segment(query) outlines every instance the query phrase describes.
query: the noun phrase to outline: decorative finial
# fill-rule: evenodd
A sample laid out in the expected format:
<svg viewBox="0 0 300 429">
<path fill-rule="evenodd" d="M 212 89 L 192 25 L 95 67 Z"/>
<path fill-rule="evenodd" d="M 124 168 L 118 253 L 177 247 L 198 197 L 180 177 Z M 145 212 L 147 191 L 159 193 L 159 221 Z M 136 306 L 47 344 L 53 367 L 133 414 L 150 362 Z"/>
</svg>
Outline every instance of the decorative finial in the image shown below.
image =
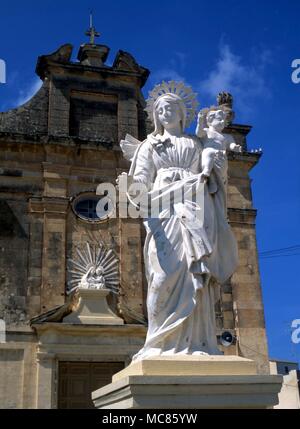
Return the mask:
<svg viewBox="0 0 300 429">
<path fill-rule="evenodd" d="M 235 115 L 234 111 L 233 110 L 233 96 L 228 92 L 223 91 L 218 94 L 217 99 L 218 107 L 219 105 L 226 114 L 226 125 L 228 126 L 233 122 Z"/>
<path fill-rule="evenodd" d="M 227 92 L 223 91 L 218 94 L 217 99 L 218 105 L 227 105 L 232 108 L 233 106 L 233 98 L 231 94 Z"/>
<path fill-rule="evenodd" d="M 91 10 L 90 12 L 90 25 L 89 30 L 86 31 L 85 35 L 86 35 L 90 37 L 90 44 L 95 44 L 95 37 L 99 37 L 100 35 L 100 33 L 96 31 L 95 27 L 93 25 L 93 14 Z"/>
</svg>

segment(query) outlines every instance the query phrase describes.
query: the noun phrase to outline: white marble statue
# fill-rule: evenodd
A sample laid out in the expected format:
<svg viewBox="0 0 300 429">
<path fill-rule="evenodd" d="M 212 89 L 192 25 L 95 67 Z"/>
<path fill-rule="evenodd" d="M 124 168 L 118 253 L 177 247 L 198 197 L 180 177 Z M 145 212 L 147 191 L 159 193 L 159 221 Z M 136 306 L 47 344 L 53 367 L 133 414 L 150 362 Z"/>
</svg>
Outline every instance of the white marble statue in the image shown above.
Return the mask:
<svg viewBox="0 0 300 429">
<path fill-rule="evenodd" d="M 202 109 L 199 113 L 198 118 L 198 122 L 196 130 L 196 135 L 201 139 L 202 145 L 202 172 L 207 178 L 210 177 L 213 169 L 215 174 L 220 174 L 225 186 L 227 182 L 227 172 L 228 168 L 227 155 L 227 151 L 242 152 L 242 147 L 236 144 L 232 135 L 224 133 L 223 132 L 226 125 L 226 113 L 218 107 L 212 107 L 209 109 Z M 212 175 L 210 184 L 212 190 L 212 185 L 214 178 Z"/>
<path fill-rule="evenodd" d="M 219 354 L 215 329 L 215 303 L 219 296 L 219 284 L 225 282 L 235 271 L 237 264 L 237 245 L 227 220 L 226 205 L 226 195 L 223 177 L 214 168 L 216 161 L 209 155 L 207 169 L 202 169 L 202 154 L 206 136 L 210 139 L 209 146 L 225 149 L 219 135 L 209 129 L 203 140 L 196 136 L 184 134 L 185 127 L 189 125 L 195 114 L 196 104 L 195 97 L 190 88 L 173 81 L 156 86 L 150 94 L 148 102 L 148 112 L 154 121 L 154 131 L 141 143 L 136 145 L 129 139 L 120 143 L 126 158 L 132 160 L 129 175 L 132 181 L 145 184 L 150 193 L 159 189 L 164 195 L 178 189 L 185 191 L 187 184 L 193 185 L 197 193 L 204 189 L 203 207 L 204 217 L 204 224 L 192 222 L 195 206 L 195 201 L 185 200 L 184 205 L 176 204 L 170 209 L 167 217 L 165 211 L 162 216 L 145 218 L 146 237 L 144 249 L 144 256 L 148 286 L 147 306 L 149 323 L 145 345 L 132 359 L 138 360 L 153 356 L 184 354 Z M 213 186 L 209 183 L 213 177 Z"/>
<path fill-rule="evenodd" d="M 80 288 L 97 289 L 104 289 L 106 284 L 105 280 L 103 267 L 101 266 L 95 267 L 97 266 L 92 265 L 82 277 L 79 286 Z"/>
<path fill-rule="evenodd" d="M 118 261 L 112 250 L 107 250 L 102 243 L 91 245 L 88 241 L 82 249 L 76 248 L 77 257 L 75 260 L 71 259 L 68 260 L 68 293 L 70 293 L 74 290 L 79 288 L 86 289 L 108 289 L 114 293 L 118 293 L 119 280 Z"/>
</svg>

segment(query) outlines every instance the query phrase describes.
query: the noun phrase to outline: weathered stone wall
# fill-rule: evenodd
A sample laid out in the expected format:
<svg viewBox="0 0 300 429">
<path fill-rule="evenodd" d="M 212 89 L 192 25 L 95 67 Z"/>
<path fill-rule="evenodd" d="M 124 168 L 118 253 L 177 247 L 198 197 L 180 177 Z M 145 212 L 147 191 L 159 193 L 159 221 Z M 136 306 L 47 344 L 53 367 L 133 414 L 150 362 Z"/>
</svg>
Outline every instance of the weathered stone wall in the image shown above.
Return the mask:
<svg viewBox="0 0 300 429">
<path fill-rule="evenodd" d="M 41 247 L 33 249 L 33 245 L 38 246 L 40 242 L 31 240 L 35 228 L 28 213 L 28 200 L 32 194 L 38 195 L 42 192 L 43 186 L 39 163 L 42 154 L 37 151 L 35 145 L 29 145 L 29 150 L 22 150 L 22 145 L 1 141 L 0 158 L 1 167 L 0 176 L 0 247 L 1 251 L 0 266 L 0 287 L 1 291 L 0 308 L 0 317 L 5 320 L 7 324 L 16 324 L 23 323 L 28 317 L 28 296 L 31 286 L 32 277 L 36 276 L 32 268 L 41 269 L 41 261 L 37 259 L 37 253 L 41 254 Z M 29 253 L 32 258 L 28 258 Z"/>
<path fill-rule="evenodd" d="M 5 344 L 0 344 L 0 409 L 32 408 L 36 408 L 36 391 L 37 373 L 36 350 L 36 337 L 30 328 L 15 328 L 11 332 L 8 330 Z"/>
<path fill-rule="evenodd" d="M 0 112 L 0 132 L 5 132 L 10 133 L 10 132 L 28 135 L 37 134 L 47 134 L 48 128 L 48 110 L 49 88 L 49 81 L 45 80 L 41 88 L 34 97 L 23 105 L 7 112 Z"/>
<path fill-rule="evenodd" d="M 128 132 L 137 137 L 144 133 L 144 115 L 138 109 L 143 103 L 140 87 L 148 72 L 139 66 L 129 54 L 119 52 L 113 67 L 87 67 L 77 63 L 70 63 L 69 46 L 56 54 L 39 58 L 37 70 L 44 81 L 42 87 L 34 97 L 23 106 L 0 115 L 0 163 L 0 240 L 2 257 L 0 263 L 0 316 L 9 324 L 26 323 L 31 317 L 64 303 L 66 280 L 66 260 L 73 251 L 72 243 L 85 242 L 87 234 L 98 238 L 102 237 L 106 245 L 115 244 L 117 256 L 124 261 L 119 263 L 126 266 L 124 251 L 120 252 L 121 228 L 118 220 L 92 225 L 88 222 L 80 221 L 71 210 L 71 200 L 80 193 L 95 192 L 98 184 L 104 182 L 114 183 L 119 172 L 123 171 L 128 165 L 121 156 L 119 141 Z M 141 295 L 135 277 L 141 278 L 141 269 L 137 275 L 135 266 L 130 270 L 135 270 L 133 281 L 135 295 Z M 133 248 L 135 253 L 140 251 L 137 245 Z M 129 241 L 123 232 L 124 243 Z M 137 307 L 141 308 L 141 296 Z"/>
<path fill-rule="evenodd" d="M 236 352 L 240 355 L 255 360 L 261 373 L 269 373 L 268 351 L 265 327 L 264 313 L 260 281 L 257 250 L 255 223 L 256 211 L 253 207 L 251 188 L 251 180 L 249 176 L 250 171 L 258 161 L 260 155 L 247 153 L 243 154 L 234 154 L 230 156 L 229 169 L 228 200 L 228 211 L 229 219 L 238 243 L 239 257 L 239 266 L 230 282 L 231 299 L 228 293 L 224 311 L 224 327 L 231 326 L 235 328 L 238 341 L 236 345 Z"/>
<path fill-rule="evenodd" d="M 138 269 L 132 258 L 132 264 L 128 265 L 126 248 L 133 250 L 134 259 L 141 254 L 141 244 L 135 239 L 140 232 L 140 221 L 135 221 L 137 233 L 130 226 L 122 232 L 121 222 L 131 222 L 126 220 L 122 221 L 117 219 L 94 224 L 80 219 L 74 213 L 71 206 L 73 198 L 82 193 L 96 192 L 97 185 L 103 182 L 115 183 L 117 172 L 124 170 L 125 164 L 118 151 L 82 148 L 79 154 L 76 145 L 72 147 L 52 145 L 47 148 L 43 145 L 18 143 L 18 151 L 13 151 L 14 145 L 6 144 L 0 154 L 2 167 L 0 202 L 0 216 L 1 220 L 0 239 L 2 253 L 1 262 L 1 315 L 8 324 L 23 322 L 42 312 L 64 303 L 66 276 L 66 258 L 72 256 L 76 245 L 95 240 L 102 240 L 107 247 L 113 247 L 122 264 L 130 274 L 129 290 L 132 289 L 139 302 L 138 307 L 141 312 L 141 293 L 138 286 L 141 281 L 141 268 Z M 122 239 L 124 246 L 123 251 L 119 250 Z M 17 165 L 17 174 L 12 170 Z M 25 158 L 31 161 L 21 162 Z M 123 281 L 128 284 L 129 278 Z M 22 152 L 22 160 L 18 159 Z"/>
</svg>

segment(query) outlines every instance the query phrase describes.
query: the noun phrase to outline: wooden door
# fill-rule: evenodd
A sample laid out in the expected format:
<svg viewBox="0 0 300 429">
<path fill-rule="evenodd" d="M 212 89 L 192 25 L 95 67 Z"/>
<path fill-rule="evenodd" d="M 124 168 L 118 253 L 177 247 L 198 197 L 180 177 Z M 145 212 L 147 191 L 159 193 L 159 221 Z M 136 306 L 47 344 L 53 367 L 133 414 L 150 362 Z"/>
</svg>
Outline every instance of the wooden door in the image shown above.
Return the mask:
<svg viewBox="0 0 300 429">
<path fill-rule="evenodd" d="M 71 409 L 79 409 L 94 408 L 90 393 L 105 385 L 111 383 L 112 377 L 114 374 L 124 368 L 124 362 L 59 362 L 58 395 L 58 408 Z"/>
</svg>

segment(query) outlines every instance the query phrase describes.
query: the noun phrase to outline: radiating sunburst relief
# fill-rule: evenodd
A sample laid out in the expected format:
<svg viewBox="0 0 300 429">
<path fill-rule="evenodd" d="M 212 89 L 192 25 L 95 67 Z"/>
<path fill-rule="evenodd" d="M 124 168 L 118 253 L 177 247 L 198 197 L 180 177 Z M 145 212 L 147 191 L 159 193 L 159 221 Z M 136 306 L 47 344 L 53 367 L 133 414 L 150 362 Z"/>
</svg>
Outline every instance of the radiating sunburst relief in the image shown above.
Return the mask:
<svg viewBox="0 0 300 429">
<path fill-rule="evenodd" d="M 71 259 L 68 260 L 68 273 L 67 292 L 69 293 L 78 288 L 91 289 L 108 289 L 112 292 L 117 294 L 119 291 L 119 279 L 118 260 L 112 250 L 105 247 L 101 242 L 94 244 L 87 242 L 85 246 L 81 247 L 76 247 L 77 258 Z"/>
</svg>

